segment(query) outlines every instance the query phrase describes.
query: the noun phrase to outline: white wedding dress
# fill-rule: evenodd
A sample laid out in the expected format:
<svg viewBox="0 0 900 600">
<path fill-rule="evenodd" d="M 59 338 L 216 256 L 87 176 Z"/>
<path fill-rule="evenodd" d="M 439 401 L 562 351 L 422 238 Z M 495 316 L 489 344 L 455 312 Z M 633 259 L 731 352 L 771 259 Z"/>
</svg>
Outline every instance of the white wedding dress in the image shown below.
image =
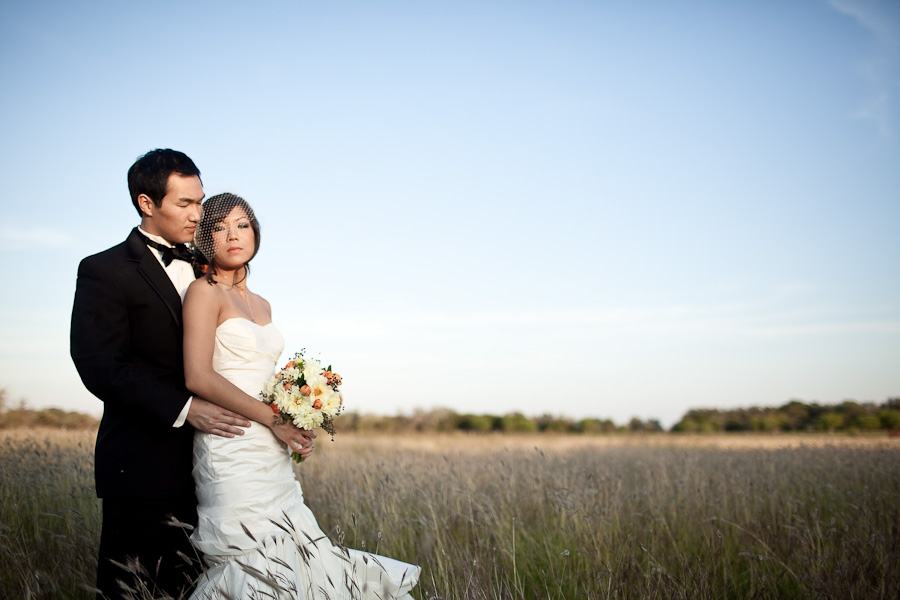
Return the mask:
<svg viewBox="0 0 900 600">
<path fill-rule="evenodd" d="M 295 479 L 288 450 L 267 427 L 254 422 L 241 437 L 227 438 L 197 432 L 194 441 L 193 472 L 197 490 L 199 522 L 190 539 L 203 554 L 207 569 L 192 595 L 193 599 L 231 598 L 326 599 L 412 600 L 408 593 L 417 583 L 421 568 L 381 556 L 333 546 L 305 504 L 300 483 Z M 226 320 L 217 328 L 213 365 L 215 370 L 239 388 L 255 398 L 273 372 L 285 342 L 273 324 L 261 326 L 241 317 Z"/>
</svg>

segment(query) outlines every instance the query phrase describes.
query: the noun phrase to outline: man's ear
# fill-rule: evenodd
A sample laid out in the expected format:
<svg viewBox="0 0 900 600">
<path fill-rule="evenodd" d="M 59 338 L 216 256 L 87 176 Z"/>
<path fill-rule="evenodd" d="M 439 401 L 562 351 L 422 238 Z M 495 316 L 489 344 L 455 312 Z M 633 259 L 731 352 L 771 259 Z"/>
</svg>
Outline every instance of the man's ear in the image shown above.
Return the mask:
<svg viewBox="0 0 900 600">
<path fill-rule="evenodd" d="M 138 206 L 142 213 L 143 217 L 153 217 L 153 212 L 156 206 L 148 195 L 144 194 L 140 194 L 137 199 Z"/>
</svg>

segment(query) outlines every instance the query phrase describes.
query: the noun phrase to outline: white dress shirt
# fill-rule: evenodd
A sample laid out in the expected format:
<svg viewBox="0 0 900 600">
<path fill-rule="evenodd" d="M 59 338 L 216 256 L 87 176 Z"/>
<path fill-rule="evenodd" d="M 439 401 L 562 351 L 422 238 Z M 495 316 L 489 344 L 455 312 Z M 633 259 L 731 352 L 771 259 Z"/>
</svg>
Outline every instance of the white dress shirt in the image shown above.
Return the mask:
<svg viewBox="0 0 900 600">
<path fill-rule="evenodd" d="M 148 247 L 152 253 L 157 259 L 178 292 L 183 302 L 186 292 L 189 286 L 195 279 L 193 268 L 189 263 L 181 260 L 172 260 L 168 266 L 165 265 L 162 258 L 162 251 L 148 245 Z M 191 404 L 193 396 L 190 396 L 172 427 L 180 427 L 185 423 Z M 163 238 L 157 235 L 151 234 L 138 227 L 139 232 L 149 239 L 168 247 L 173 247 L 173 245 Z"/>
</svg>

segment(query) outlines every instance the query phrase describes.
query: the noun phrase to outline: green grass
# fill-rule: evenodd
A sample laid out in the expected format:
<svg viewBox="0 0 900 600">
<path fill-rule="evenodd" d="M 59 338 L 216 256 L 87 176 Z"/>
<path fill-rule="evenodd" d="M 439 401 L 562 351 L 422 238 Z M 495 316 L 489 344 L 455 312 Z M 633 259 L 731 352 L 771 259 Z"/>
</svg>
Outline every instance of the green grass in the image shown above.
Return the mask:
<svg viewBox="0 0 900 600">
<path fill-rule="evenodd" d="M 320 438 L 317 455 L 297 468 L 307 501 L 325 531 L 348 546 L 379 552 L 424 567 L 416 598 L 466 599 L 681 598 L 897 598 L 900 588 L 900 444 L 843 438 L 844 444 L 787 445 L 789 438 L 766 438 L 764 447 L 742 438 L 743 443 L 686 443 L 678 436 L 609 439 L 488 436 L 371 437 L 338 435 L 334 444 Z M 46 442 L 19 437 L 0 444 L 0 598 L 88 598 L 94 574 L 100 503 L 93 497 L 91 434 L 72 434 Z"/>
</svg>

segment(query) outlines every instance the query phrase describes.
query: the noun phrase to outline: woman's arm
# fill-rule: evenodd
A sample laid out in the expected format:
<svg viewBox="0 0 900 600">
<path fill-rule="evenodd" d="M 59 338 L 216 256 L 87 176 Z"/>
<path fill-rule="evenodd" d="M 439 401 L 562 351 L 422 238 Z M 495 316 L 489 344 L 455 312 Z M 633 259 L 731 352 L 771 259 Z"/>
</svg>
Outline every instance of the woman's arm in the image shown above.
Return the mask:
<svg viewBox="0 0 900 600">
<path fill-rule="evenodd" d="M 282 424 L 276 420 L 270 408 L 262 402 L 248 395 L 212 369 L 212 363 L 218 319 L 222 307 L 220 291 L 207 283 L 205 279 L 199 279 L 188 288 L 183 305 L 185 381 L 190 391 L 211 402 L 271 428 L 277 437 L 289 445 L 293 451 L 316 436 L 313 432 L 300 430 L 291 424 Z"/>
</svg>

